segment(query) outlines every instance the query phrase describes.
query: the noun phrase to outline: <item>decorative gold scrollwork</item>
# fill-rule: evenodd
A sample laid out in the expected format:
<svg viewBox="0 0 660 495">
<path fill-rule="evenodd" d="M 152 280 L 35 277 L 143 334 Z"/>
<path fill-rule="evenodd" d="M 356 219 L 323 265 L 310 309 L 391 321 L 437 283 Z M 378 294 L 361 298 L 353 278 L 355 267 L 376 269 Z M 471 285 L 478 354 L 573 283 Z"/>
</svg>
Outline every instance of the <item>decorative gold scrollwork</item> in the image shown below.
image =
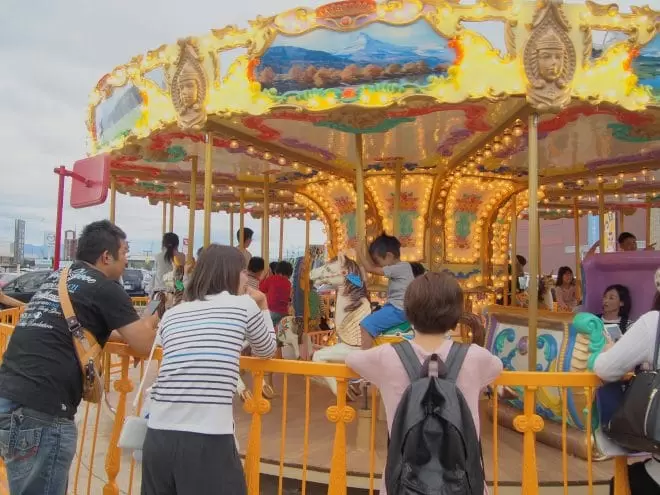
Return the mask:
<svg viewBox="0 0 660 495">
<path fill-rule="evenodd" d="M 343 423 L 349 423 L 353 421 L 356 417 L 356 413 L 355 409 L 350 406 L 343 406 L 341 407 L 334 405 L 327 408 L 326 415 L 327 419 L 333 423 L 337 423 L 341 421 Z"/>
<path fill-rule="evenodd" d="M 520 415 L 515 417 L 513 423 L 515 430 L 521 433 L 530 432 L 537 433 L 543 430 L 544 426 L 544 421 L 542 417 L 536 414 L 534 414 L 529 417 L 525 415 Z"/>
</svg>

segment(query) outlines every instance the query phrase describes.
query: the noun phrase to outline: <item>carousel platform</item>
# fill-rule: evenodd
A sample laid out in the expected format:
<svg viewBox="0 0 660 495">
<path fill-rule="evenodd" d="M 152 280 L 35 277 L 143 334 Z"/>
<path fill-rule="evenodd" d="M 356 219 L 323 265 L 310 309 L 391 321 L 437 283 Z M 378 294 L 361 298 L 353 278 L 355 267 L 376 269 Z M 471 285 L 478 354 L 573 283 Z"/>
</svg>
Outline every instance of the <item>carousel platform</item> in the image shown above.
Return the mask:
<svg viewBox="0 0 660 495">
<path fill-rule="evenodd" d="M 279 395 L 271 400 L 271 412 L 262 418 L 261 460 L 262 484 L 260 492 L 264 494 L 287 494 L 302 493 L 303 479 L 307 485 L 304 493 L 313 494 L 327 493 L 327 483 L 334 439 L 334 427 L 325 416 L 326 408 L 335 401 L 329 390 L 310 379 L 310 399 L 307 413 L 305 377 L 289 376 L 288 383 L 285 432 L 282 431 L 283 377 L 275 375 L 275 384 Z M 77 457 L 72 467 L 70 493 L 102 494 L 107 478 L 105 464 L 114 418 L 108 406 L 104 404 L 98 418 L 97 436 L 93 434 L 96 417 L 96 406 L 90 407 L 87 419 L 87 437 L 82 446 L 79 469 Z M 380 484 L 380 475 L 385 464 L 387 435 L 385 422 L 379 419 L 376 430 L 376 447 L 372 471 L 370 451 L 356 445 L 358 424 L 354 422 L 347 425 L 347 455 L 349 495 L 367 494 L 371 484 L 376 494 Z M 498 435 L 498 494 L 505 495 L 519 493 L 522 464 L 522 435 L 499 426 Z M 589 466 L 586 461 L 569 456 L 568 471 L 568 483 L 571 494 L 592 493 L 599 495 L 609 493 L 608 484 L 614 467 L 610 461 L 594 462 L 592 466 L 594 489 L 590 493 L 587 483 Z M 539 443 L 536 450 L 540 487 L 539 493 L 547 494 L 564 493 L 560 451 Z M 121 467 L 116 481 L 122 494 L 140 493 L 140 465 L 132 461 L 131 455 L 124 452 L 121 456 Z M 493 424 L 484 410 L 481 428 L 487 481 L 492 485 L 493 475 Z M 235 404 L 236 427 L 240 453 L 245 456 L 251 418 L 242 408 L 242 403 L 237 400 Z M 79 443 L 85 421 L 85 406 L 78 413 Z M 117 392 L 110 392 L 107 403 L 117 404 Z M 359 399 L 351 404 L 356 410 L 364 406 L 364 400 Z M 134 381 L 139 380 L 138 369 L 131 369 Z M 283 463 L 280 469 L 280 453 L 284 436 Z M 280 475 L 283 479 L 281 493 L 278 488 Z M 305 416 L 309 414 L 307 433 L 305 426 Z M 305 448 L 306 434 L 309 439 Z M 127 403 L 133 399 L 130 394 Z"/>
</svg>

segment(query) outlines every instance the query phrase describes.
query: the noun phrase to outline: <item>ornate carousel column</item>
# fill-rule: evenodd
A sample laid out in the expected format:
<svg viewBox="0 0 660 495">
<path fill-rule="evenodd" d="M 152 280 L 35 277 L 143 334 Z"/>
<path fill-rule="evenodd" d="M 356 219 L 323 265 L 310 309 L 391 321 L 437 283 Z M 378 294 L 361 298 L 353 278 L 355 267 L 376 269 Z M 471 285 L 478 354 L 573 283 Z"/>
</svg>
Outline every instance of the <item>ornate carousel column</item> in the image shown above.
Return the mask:
<svg viewBox="0 0 660 495">
<path fill-rule="evenodd" d="M 577 59 L 575 47 L 570 36 L 571 28 L 562 6 L 562 0 L 547 0 L 538 4 L 531 26 L 531 32 L 523 50 L 523 66 L 527 81 L 526 95 L 528 104 L 533 108 L 528 121 L 528 184 L 529 204 L 528 208 L 530 273 L 528 369 L 535 372 L 537 365 L 538 300 L 539 278 L 540 235 L 538 206 L 539 170 L 538 135 L 539 117 L 541 113 L 559 111 L 571 103 L 570 85 L 575 75 Z M 538 493 L 538 475 L 535 446 L 536 434 L 543 429 L 543 420 L 535 411 L 536 387 L 526 387 L 524 394 L 524 413 L 514 419 L 514 428 L 523 434 L 524 460 L 522 483 L 522 494 Z"/>
<path fill-rule="evenodd" d="M 528 129 L 529 229 L 530 282 L 529 293 L 533 295 L 538 293 L 539 258 L 539 235 L 538 194 L 539 181 L 538 126 L 540 113 L 559 111 L 571 103 L 570 85 L 575 75 L 577 59 L 575 47 L 570 37 L 570 25 L 562 7 L 562 0 L 547 0 L 539 5 L 532 22 L 530 35 L 523 49 L 523 66 L 527 81 L 527 102 L 533 108 L 528 121 Z M 529 342 L 536 342 L 538 325 L 538 297 L 529 297 Z M 536 345 L 529 345 L 529 370 L 536 370 L 537 358 Z"/>
</svg>

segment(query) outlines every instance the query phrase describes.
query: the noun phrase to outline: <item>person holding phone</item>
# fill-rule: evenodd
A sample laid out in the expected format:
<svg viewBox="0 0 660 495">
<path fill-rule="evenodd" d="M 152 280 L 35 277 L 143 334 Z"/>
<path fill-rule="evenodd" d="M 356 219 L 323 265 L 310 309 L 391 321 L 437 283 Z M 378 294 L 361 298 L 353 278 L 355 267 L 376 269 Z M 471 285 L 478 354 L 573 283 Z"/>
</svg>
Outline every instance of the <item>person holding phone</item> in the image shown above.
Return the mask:
<svg viewBox="0 0 660 495">
<path fill-rule="evenodd" d="M 71 463 L 76 452 L 77 432 L 74 418 L 83 393 L 80 367 L 74 347 L 73 338 L 65 320 L 58 294 L 59 272 L 53 272 L 28 304 L 12 335 L 0 369 L 0 451 L 6 467 L 10 493 L 20 494 L 65 495 Z M 128 249 L 125 232 L 105 219 L 86 225 L 78 241 L 76 259 L 70 268 L 67 283 L 74 312 L 81 325 L 92 333 L 101 346 L 105 345 L 113 330 L 138 353 L 148 354 L 155 338 L 156 316 L 139 317 L 130 298 L 117 282 L 126 268 Z"/>
<path fill-rule="evenodd" d="M 234 439 L 233 398 L 236 392 L 239 376 L 239 360 L 244 341 L 248 341 L 254 357 L 271 358 L 276 350 L 276 338 L 265 295 L 248 287 L 247 261 L 238 248 L 213 244 L 203 250 L 186 289 L 185 301 L 166 312 L 159 328 L 163 349 L 163 358 L 157 379 L 152 389 L 147 433 L 142 456 L 142 495 L 169 495 L 192 493 L 199 495 L 245 495 L 247 491 L 243 470 Z"/>
</svg>

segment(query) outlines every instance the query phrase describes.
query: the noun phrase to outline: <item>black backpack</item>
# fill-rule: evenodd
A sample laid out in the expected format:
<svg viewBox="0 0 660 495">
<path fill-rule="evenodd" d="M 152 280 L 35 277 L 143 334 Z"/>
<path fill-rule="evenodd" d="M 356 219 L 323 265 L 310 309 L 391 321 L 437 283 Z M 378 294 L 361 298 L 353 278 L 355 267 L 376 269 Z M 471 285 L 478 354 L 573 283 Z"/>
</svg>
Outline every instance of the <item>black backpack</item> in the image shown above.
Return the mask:
<svg viewBox="0 0 660 495">
<path fill-rule="evenodd" d="M 422 366 L 410 343 L 405 341 L 393 345 L 411 381 L 400 401 L 393 421 L 385 471 L 385 482 L 388 495 L 483 495 L 485 485 L 481 447 L 470 410 L 464 397 L 456 385 L 456 379 L 468 350 L 468 345 L 453 343 L 445 364 L 436 354 L 432 354 Z"/>
</svg>

